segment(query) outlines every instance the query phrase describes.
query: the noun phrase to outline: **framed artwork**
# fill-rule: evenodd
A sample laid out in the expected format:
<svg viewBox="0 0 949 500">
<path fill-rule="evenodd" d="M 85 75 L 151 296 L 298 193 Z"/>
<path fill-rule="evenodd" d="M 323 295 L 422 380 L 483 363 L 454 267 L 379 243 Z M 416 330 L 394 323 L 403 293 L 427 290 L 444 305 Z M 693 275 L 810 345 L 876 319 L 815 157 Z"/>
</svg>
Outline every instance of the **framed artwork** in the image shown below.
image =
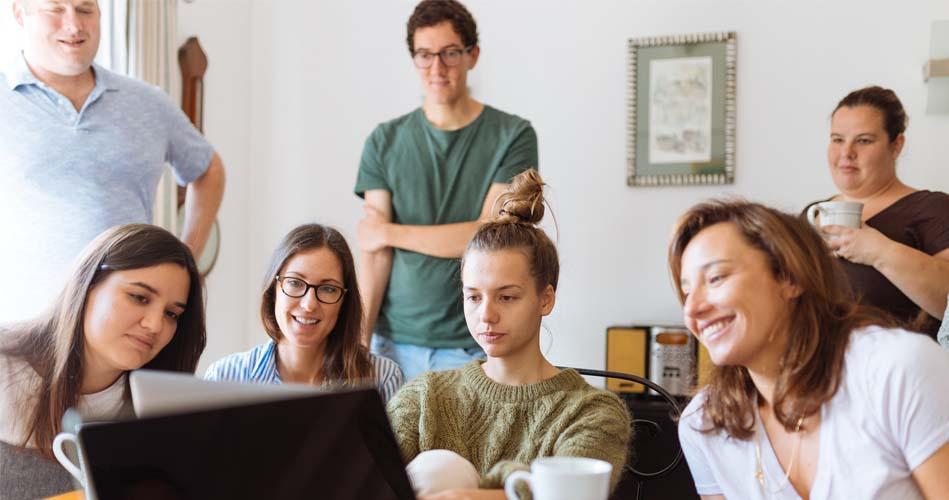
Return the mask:
<svg viewBox="0 0 949 500">
<path fill-rule="evenodd" d="M 651 37 L 628 40 L 627 185 L 634 186 L 725 184 L 733 182 L 735 166 L 736 74 L 736 32 L 720 32 Z"/>
</svg>

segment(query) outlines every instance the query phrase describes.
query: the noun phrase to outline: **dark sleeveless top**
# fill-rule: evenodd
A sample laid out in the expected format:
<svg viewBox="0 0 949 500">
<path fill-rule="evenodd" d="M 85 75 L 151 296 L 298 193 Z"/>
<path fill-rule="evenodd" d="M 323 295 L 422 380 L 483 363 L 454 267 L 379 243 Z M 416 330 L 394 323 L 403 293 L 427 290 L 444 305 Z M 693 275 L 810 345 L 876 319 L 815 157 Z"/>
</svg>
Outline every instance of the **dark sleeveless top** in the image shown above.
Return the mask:
<svg viewBox="0 0 949 500">
<path fill-rule="evenodd" d="M 949 247 L 949 197 L 946 193 L 920 190 L 903 197 L 866 221 L 865 224 L 877 230 L 890 239 L 933 256 Z M 848 280 L 851 291 L 858 302 L 880 308 L 892 314 L 898 319 L 910 325 L 921 315 L 921 308 L 902 292 L 881 273 L 871 266 L 853 263 L 840 257 L 839 261 Z M 941 322 L 928 314 L 922 325 L 917 325 L 921 331 L 935 338 Z"/>
</svg>

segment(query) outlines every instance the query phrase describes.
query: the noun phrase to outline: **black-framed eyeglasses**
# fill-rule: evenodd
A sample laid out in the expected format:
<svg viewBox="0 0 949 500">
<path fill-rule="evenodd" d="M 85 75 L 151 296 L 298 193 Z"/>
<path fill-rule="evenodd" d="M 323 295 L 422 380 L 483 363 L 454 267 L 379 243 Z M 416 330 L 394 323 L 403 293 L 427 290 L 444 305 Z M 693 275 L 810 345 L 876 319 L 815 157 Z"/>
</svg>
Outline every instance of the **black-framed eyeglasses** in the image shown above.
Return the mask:
<svg viewBox="0 0 949 500">
<path fill-rule="evenodd" d="M 412 57 L 414 65 L 420 69 L 426 69 L 432 66 L 436 57 L 440 58 L 442 62 L 445 66 L 452 67 L 457 66 L 461 61 L 464 54 L 470 52 L 474 47 L 474 45 L 462 48 L 452 47 L 444 49 L 438 52 L 432 52 L 425 50 L 420 50 L 415 52 Z"/>
<path fill-rule="evenodd" d="M 322 303 L 327 304 L 334 304 L 339 302 L 347 291 L 347 289 L 334 285 L 326 283 L 316 284 L 311 284 L 301 279 L 288 276 L 282 276 L 276 275 L 275 279 L 280 285 L 281 291 L 286 295 L 293 298 L 301 298 L 305 296 L 312 287 L 315 291 L 317 300 Z"/>
</svg>

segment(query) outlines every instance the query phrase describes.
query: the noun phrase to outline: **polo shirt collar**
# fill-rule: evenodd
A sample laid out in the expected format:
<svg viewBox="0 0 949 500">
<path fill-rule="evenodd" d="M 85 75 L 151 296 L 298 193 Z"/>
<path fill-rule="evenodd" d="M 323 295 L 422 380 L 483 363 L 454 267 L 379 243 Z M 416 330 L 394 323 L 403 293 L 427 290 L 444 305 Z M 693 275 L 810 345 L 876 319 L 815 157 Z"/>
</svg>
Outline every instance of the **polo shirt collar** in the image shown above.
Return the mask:
<svg viewBox="0 0 949 500">
<path fill-rule="evenodd" d="M 7 76 L 7 82 L 11 90 L 13 90 L 22 85 L 46 85 L 33 74 L 26 61 L 24 54 L 20 50 L 14 58 Z M 119 90 L 118 81 L 112 73 L 106 70 L 97 63 L 93 62 L 92 67 L 96 84 L 92 93 L 99 93 L 109 90 Z"/>
<path fill-rule="evenodd" d="M 15 90 L 18 86 L 22 85 L 37 84 L 41 83 L 30 70 L 27 64 L 24 56 L 22 52 L 17 52 L 17 55 L 11 59 L 11 63 L 7 75 L 7 82 L 11 90 Z"/>
<path fill-rule="evenodd" d="M 118 79 L 115 74 L 99 65 L 98 63 L 93 62 L 92 67 L 96 81 L 96 88 L 101 88 L 104 90 L 119 90 L 120 87 Z"/>
</svg>

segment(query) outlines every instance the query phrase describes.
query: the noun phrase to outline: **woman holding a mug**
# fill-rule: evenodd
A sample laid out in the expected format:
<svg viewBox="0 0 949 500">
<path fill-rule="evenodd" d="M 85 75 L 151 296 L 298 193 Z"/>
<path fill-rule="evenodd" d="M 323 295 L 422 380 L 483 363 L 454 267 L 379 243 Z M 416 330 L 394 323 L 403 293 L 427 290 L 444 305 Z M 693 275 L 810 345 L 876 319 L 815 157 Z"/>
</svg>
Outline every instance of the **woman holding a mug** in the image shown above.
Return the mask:
<svg viewBox="0 0 949 500">
<path fill-rule="evenodd" d="M 141 368 L 193 373 L 206 342 L 202 282 L 189 249 L 172 234 L 154 225 L 131 224 L 108 229 L 89 244 L 77 263 L 65 287 L 46 314 L 31 322 L 0 328 L 0 498 L 39 498 L 73 489 L 69 473 L 54 461 L 52 446 L 55 437 L 61 430 L 62 417 L 68 408 L 76 408 L 84 420 L 110 420 L 133 415 L 126 383 L 126 372 Z"/>
<path fill-rule="evenodd" d="M 902 183 L 896 173 L 896 162 L 904 146 L 907 117 L 900 101 L 892 90 L 874 86 L 853 91 L 841 100 L 832 114 L 828 161 L 832 179 L 840 192 L 828 201 L 859 202 L 862 206 L 862 226 L 822 225 L 821 229 L 830 248 L 840 260 L 854 295 L 859 302 L 886 310 L 908 325 L 934 337 L 944 313 L 949 292 L 949 197 L 946 193 L 914 189 Z"/>
<path fill-rule="evenodd" d="M 317 224 L 305 224 L 290 231 L 275 250 L 262 284 L 260 313 L 264 329 L 271 340 L 248 351 L 230 355 L 212 364 L 204 375 L 207 379 L 276 384 L 290 382 L 318 385 L 374 383 L 386 402 L 402 384 L 403 376 L 397 364 L 387 358 L 371 354 L 359 341 L 363 314 L 352 254 L 343 236 L 335 229 Z"/>
<path fill-rule="evenodd" d="M 468 245 L 462 260 L 462 298 L 469 332 L 488 355 L 486 361 L 474 361 L 457 370 L 426 373 L 408 383 L 388 405 L 392 424 L 408 466 L 409 475 L 420 498 L 504 499 L 503 482 L 514 471 L 527 469 L 537 457 L 589 457 L 612 464 L 612 480 L 606 489 L 617 483 L 625 463 L 630 435 L 630 420 L 625 404 L 613 393 L 593 388 L 574 370 L 560 370 L 545 359 L 540 347 L 541 320 L 553 310 L 560 268 L 556 248 L 542 229 L 537 226 L 544 214 L 543 181 L 534 169 L 514 177 L 510 189 L 497 199 L 497 217 L 480 227 Z M 527 486 L 520 482 L 519 491 Z"/>
<path fill-rule="evenodd" d="M 853 303 L 838 278 L 839 271 L 820 236 L 801 219 L 757 204 L 745 202 L 708 202 L 693 207 L 680 220 L 669 247 L 669 267 L 683 307 L 685 325 L 707 349 L 714 365 L 707 385 L 691 401 L 679 422 L 679 437 L 698 492 L 705 499 L 809 499 L 866 498 L 935 499 L 949 498 L 949 424 L 949 395 L 944 386 L 949 377 L 949 354 L 927 338 L 893 328 L 888 314 Z"/>
</svg>

